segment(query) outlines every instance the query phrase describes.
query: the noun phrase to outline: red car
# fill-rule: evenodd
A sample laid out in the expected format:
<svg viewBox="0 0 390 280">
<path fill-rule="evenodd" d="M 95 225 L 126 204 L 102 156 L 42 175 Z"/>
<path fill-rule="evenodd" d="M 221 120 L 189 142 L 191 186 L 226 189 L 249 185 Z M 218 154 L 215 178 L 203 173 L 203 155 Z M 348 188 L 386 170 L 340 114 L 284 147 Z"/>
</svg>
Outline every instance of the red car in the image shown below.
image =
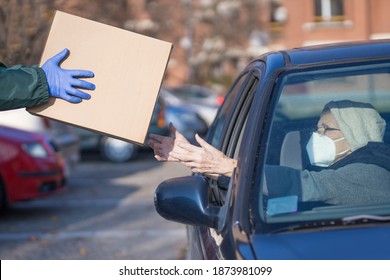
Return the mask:
<svg viewBox="0 0 390 280">
<path fill-rule="evenodd" d="M 9 204 L 19 201 L 32 199 L 54 193 L 64 188 L 65 184 L 64 167 L 64 161 L 61 155 L 54 150 L 53 146 L 48 143 L 42 135 L 4 126 L 0 126 L 0 205 L 3 209 Z"/>
</svg>

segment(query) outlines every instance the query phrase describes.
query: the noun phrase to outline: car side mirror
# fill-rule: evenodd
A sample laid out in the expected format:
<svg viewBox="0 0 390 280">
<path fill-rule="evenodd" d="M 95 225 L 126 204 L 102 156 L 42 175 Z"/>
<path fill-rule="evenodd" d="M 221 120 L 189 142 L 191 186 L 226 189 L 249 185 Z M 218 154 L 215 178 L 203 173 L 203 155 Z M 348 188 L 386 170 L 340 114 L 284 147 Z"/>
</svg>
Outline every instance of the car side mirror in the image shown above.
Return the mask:
<svg viewBox="0 0 390 280">
<path fill-rule="evenodd" d="M 209 196 L 210 190 L 207 180 L 202 176 L 187 176 L 189 177 L 184 177 L 169 179 L 161 183 L 156 190 L 154 200 L 156 210 L 165 219 L 189 225 L 204 226 L 212 228 L 217 228 L 218 224 L 218 215 L 221 208 L 209 205 Z"/>
</svg>

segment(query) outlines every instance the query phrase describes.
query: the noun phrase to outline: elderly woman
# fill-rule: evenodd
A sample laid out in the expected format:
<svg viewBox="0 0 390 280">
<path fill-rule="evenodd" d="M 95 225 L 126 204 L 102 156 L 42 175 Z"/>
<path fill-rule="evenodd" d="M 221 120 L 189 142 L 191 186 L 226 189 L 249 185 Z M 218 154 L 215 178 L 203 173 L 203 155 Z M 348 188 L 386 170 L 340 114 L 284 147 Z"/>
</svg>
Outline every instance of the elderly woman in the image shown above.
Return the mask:
<svg viewBox="0 0 390 280">
<path fill-rule="evenodd" d="M 327 168 L 317 172 L 305 170 L 298 170 L 286 167 L 266 165 L 266 174 L 269 196 L 274 197 L 297 195 L 300 201 L 320 201 L 332 204 L 366 204 L 386 202 L 390 202 L 390 146 L 383 143 L 383 138 L 386 124 L 379 114 L 370 104 L 346 100 L 329 102 L 324 108 L 317 125 L 317 131 L 313 133 L 306 147 L 312 165 L 316 165 Z M 201 172 L 208 176 L 213 177 L 220 175 L 230 176 L 236 164 L 235 160 L 229 158 L 196 135 L 200 147 L 193 146 L 172 127 L 175 138 L 170 138 L 152 135 L 150 145 L 154 150 L 157 160 L 178 161 L 191 168 L 195 172 Z"/>
<path fill-rule="evenodd" d="M 313 133 L 306 147 L 311 164 L 329 168 L 317 172 L 304 170 L 300 171 L 284 167 L 267 166 L 266 170 L 269 195 L 273 197 L 296 194 L 301 201 L 320 201 L 332 204 L 367 204 L 390 200 L 390 146 L 383 143 L 383 136 L 385 131 L 386 123 L 370 104 L 346 101 L 334 101 L 326 104 L 317 124 L 318 131 Z"/>
</svg>

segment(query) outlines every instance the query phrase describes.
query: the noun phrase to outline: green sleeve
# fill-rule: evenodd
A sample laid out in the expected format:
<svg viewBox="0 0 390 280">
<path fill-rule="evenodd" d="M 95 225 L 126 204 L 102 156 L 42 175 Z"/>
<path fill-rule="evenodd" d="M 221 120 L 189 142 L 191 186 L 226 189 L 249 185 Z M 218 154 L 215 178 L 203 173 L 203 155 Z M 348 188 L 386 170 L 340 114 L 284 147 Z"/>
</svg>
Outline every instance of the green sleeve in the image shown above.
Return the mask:
<svg viewBox="0 0 390 280">
<path fill-rule="evenodd" d="M 17 65 L 10 67 L 6 67 L 0 63 L 0 110 L 6 110 L 29 107 L 35 106 L 47 102 L 49 98 L 48 86 L 45 74 L 43 70 L 37 66 L 29 66 Z"/>
</svg>

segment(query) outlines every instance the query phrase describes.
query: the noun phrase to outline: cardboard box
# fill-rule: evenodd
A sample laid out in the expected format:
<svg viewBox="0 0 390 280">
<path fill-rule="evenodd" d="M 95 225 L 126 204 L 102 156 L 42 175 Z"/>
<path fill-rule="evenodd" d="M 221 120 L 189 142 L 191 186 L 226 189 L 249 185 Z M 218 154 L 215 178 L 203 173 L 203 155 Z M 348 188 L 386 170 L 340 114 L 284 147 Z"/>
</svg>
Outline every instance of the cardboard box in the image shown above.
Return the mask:
<svg viewBox="0 0 390 280">
<path fill-rule="evenodd" d="M 173 44 L 107 25 L 72 15 L 57 11 L 54 18 L 41 60 L 41 65 L 49 58 L 66 48 L 70 49 L 70 55 L 60 66 L 65 69 L 82 69 L 94 71 L 95 77 L 89 80 L 96 85 L 96 90 L 89 92 L 93 98 L 77 104 L 70 103 L 61 99 L 53 98 L 46 104 L 27 109 L 30 113 L 85 128 L 117 138 L 139 144 L 145 143 L 152 115 L 172 48 Z"/>
</svg>

